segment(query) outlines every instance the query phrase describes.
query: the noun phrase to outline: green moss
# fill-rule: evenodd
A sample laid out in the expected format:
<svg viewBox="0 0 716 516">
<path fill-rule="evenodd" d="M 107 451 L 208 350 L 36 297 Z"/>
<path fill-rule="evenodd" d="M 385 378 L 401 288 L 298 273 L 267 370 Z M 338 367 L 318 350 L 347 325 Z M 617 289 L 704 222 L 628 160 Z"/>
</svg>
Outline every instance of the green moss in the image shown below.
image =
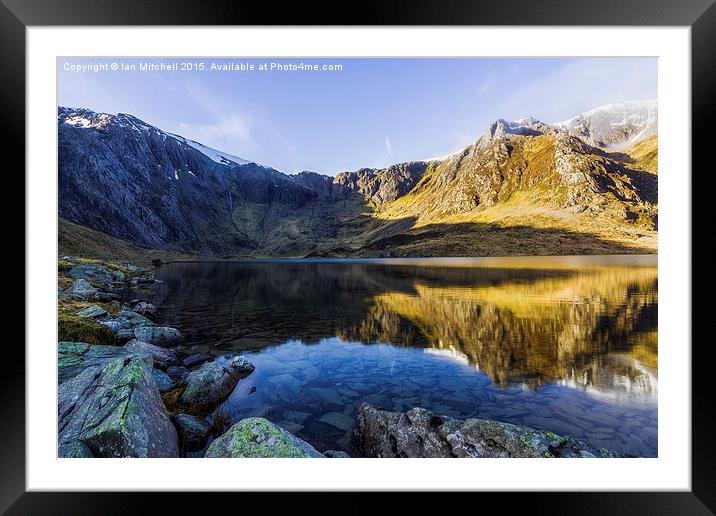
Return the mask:
<svg viewBox="0 0 716 516">
<path fill-rule="evenodd" d="M 108 327 L 90 318 L 60 313 L 58 316 L 58 340 L 63 341 L 67 341 L 82 342 L 92 344 L 116 345 L 116 340 L 114 335 Z"/>
<path fill-rule="evenodd" d="M 563 439 L 562 437 L 552 432 L 549 431 L 545 433 L 550 439 L 558 441 L 562 441 Z"/>
</svg>

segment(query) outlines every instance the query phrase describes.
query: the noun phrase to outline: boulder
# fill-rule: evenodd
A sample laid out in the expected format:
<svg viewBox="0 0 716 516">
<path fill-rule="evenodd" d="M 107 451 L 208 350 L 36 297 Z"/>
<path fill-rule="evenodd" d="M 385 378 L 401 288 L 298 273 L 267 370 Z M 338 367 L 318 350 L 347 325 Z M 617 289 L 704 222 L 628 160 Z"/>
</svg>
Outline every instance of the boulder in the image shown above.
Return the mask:
<svg viewBox="0 0 716 516">
<path fill-rule="evenodd" d="M 125 280 L 124 274 L 120 271 L 97 264 L 80 264 L 69 270 L 69 276 L 75 279 L 82 279 L 104 284 L 121 283 Z"/>
<path fill-rule="evenodd" d="M 165 371 L 168 367 L 179 365 L 179 359 L 174 351 L 150 344 L 136 339 L 131 339 L 124 347 L 131 352 L 145 354 L 151 356 L 153 360 L 154 366 Z"/>
<path fill-rule="evenodd" d="M 180 445 L 185 448 L 196 449 L 202 448 L 206 443 L 212 427 L 206 420 L 189 414 L 177 414 L 173 419 L 179 438 Z"/>
<path fill-rule="evenodd" d="M 76 300 L 84 301 L 98 299 L 98 290 L 91 285 L 86 279 L 77 279 L 70 288 L 67 297 Z"/>
<path fill-rule="evenodd" d="M 142 301 L 136 303 L 133 307 L 133 311 L 144 316 L 152 318 L 156 317 L 156 309 L 153 304 Z"/>
<path fill-rule="evenodd" d="M 166 371 L 167 375 L 175 382 L 179 382 L 183 380 L 189 374 L 189 370 L 183 366 L 169 366 Z"/>
<path fill-rule="evenodd" d="M 94 318 L 94 319 L 106 316 L 108 315 L 108 312 L 99 306 L 93 305 L 76 313 L 77 316 L 84 317 Z"/>
<path fill-rule="evenodd" d="M 415 408 L 403 413 L 384 411 L 365 403 L 358 408 L 356 435 L 361 450 L 366 457 L 428 457 L 447 458 L 451 457 L 494 458 L 517 457 L 521 458 L 590 457 L 618 457 L 617 453 L 603 448 L 598 449 L 581 440 L 552 433 L 492 420 L 471 418 L 466 420 L 449 418 L 421 408 Z"/>
<path fill-rule="evenodd" d="M 123 309 L 113 318 L 99 321 L 109 327 L 111 331 L 115 334 L 116 338 L 121 341 L 127 341 L 133 337 L 135 328 L 153 325 L 152 321 L 128 309 Z"/>
<path fill-rule="evenodd" d="M 58 381 L 60 385 L 69 379 L 76 376 L 89 367 L 98 367 L 102 368 L 112 361 L 118 358 L 126 358 L 134 355 L 130 351 L 121 347 L 106 345 L 97 345 L 80 342 L 68 342 L 64 341 L 58 343 Z M 148 363 L 151 365 L 151 359 Z"/>
<path fill-rule="evenodd" d="M 184 342 L 184 338 L 180 332 L 175 328 L 163 326 L 156 326 L 146 325 L 148 326 L 135 327 L 133 334 L 136 339 L 158 346 L 163 347 L 175 346 Z"/>
<path fill-rule="evenodd" d="M 160 392 L 161 393 L 166 392 L 172 389 L 175 385 L 175 381 L 166 373 L 158 369 L 152 368 L 152 373 L 155 383 Z"/>
<path fill-rule="evenodd" d="M 191 407 L 195 410 L 207 410 L 221 402 L 231 393 L 240 379 L 249 375 L 255 367 L 242 356 L 236 356 L 228 360 L 222 359 L 205 363 L 199 368 L 189 373 L 185 380 L 186 386 L 180 397 L 180 401 L 183 405 Z"/>
<path fill-rule="evenodd" d="M 235 424 L 225 433 L 212 442 L 207 451 L 205 457 L 212 458 L 326 458 L 309 444 L 278 426 L 263 418 L 253 417 L 242 420 Z"/>
<path fill-rule="evenodd" d="M 337 450 L 328 450 L 323 453 L 324 457 L 331 458 L 350 458 L 349 454 L 343 451 Z"/>
<path fill-rule="evenodd" d="M 103 367 L 95 366 L 87 368 L 77 376 L 60 385 L 58 396 L 58 453 L 60 457 L 92 456 L 97 457 L 178 457 L 177 433 L 169 418 L 152 376 L 151 367 L 142 355 L 135 355 L 113 360 Z"/>
<path fill-rule="evenodd" d="M 197 353 L 187 357 L 182 360 L 183 365 L 187 367 L 187 368 L 191 368 L 195 367 L 212 360 L 213 358 L 212 356 L 204 353 Z"/>
</svg>

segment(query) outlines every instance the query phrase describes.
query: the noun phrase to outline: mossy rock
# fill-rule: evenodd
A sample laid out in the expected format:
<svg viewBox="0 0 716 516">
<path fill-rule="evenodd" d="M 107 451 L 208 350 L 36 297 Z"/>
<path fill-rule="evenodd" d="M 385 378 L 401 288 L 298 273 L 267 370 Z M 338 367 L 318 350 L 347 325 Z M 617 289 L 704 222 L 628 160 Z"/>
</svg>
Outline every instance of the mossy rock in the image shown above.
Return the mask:
<svg viewBox="0 0 716 516">
<path fill-rule="evenodd" d="M 108 327 L 90 318 L 61 313 L 58 316 L 58 340 L 63 341 L 83 342 L 90 344 L 116 345 L 117 343 L 114 335 Z"/>
<path fill-rule="evenodd" d="M 224 434 L 212 442 L 206 453 L 206 458 L 326 458 L 309 444 L 269 421 L 263 418 L 254 417 L 244 419 L 235 424 Z"/>
</svg>

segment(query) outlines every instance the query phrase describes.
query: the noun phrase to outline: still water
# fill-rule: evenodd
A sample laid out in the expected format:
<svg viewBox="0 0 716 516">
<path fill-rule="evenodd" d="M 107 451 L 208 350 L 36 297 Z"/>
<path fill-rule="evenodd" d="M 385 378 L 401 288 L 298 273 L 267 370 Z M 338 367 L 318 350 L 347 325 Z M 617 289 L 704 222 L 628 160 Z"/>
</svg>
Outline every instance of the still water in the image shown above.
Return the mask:
<svg viewBox="0 0 716 516">
<path fill-rule="evenodd" d="M 257 367 L 253 374 L 241 382 L 219 410 L 234 421 L 251 416 L 264 416 L 321 449 L 339 449 L 358 455 L 351 438 L 356 408 L 364 401 L 396 412 L 419 406 L 456 418 L 480 417 L 520 424 L 586 439 L 594 445 L 637 456 L 657 456 L 657 319 L 658 293 L 656 256 L 310 261 L 175 263 L 160 267 L 155 301 L 163 322 L 179 328 L 188 338 L 182 352 L 242 353 Z"/>
</svg>

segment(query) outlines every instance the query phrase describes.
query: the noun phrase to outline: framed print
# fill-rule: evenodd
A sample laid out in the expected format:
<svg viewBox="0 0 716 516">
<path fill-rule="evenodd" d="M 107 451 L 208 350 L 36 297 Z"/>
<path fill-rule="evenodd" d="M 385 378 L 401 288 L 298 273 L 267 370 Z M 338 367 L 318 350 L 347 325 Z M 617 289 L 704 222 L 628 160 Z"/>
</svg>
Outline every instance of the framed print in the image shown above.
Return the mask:
<svg viewBox="0 0 716 516">
<path fill-rule="evenodd" d="M 72 494 L 68 491 L 112 491 L 121 513 L 142 503 L 124 491 L 520 491 L 520 499 L 542 512 L 710 514 L 713 509 L 713 418 L 706 394 L 709 362 L 691 342 L 691 168 L 705 152 L 713 83 L 712 58 L 715 9 L 710 2 L 593 4 L 583 2 L 361 5 L 350 22 L 293 8 L 275 13 L 254 4 L 153 3 L 5 2 L 2 8 L 4 137 L 25 174 L 16 187 L 25 191 L 25 353 L 9 359 L 4 402 L 3 509 L 16 514 L 73 510 L 106 511 L 107 495 Z"/>
</svg>

